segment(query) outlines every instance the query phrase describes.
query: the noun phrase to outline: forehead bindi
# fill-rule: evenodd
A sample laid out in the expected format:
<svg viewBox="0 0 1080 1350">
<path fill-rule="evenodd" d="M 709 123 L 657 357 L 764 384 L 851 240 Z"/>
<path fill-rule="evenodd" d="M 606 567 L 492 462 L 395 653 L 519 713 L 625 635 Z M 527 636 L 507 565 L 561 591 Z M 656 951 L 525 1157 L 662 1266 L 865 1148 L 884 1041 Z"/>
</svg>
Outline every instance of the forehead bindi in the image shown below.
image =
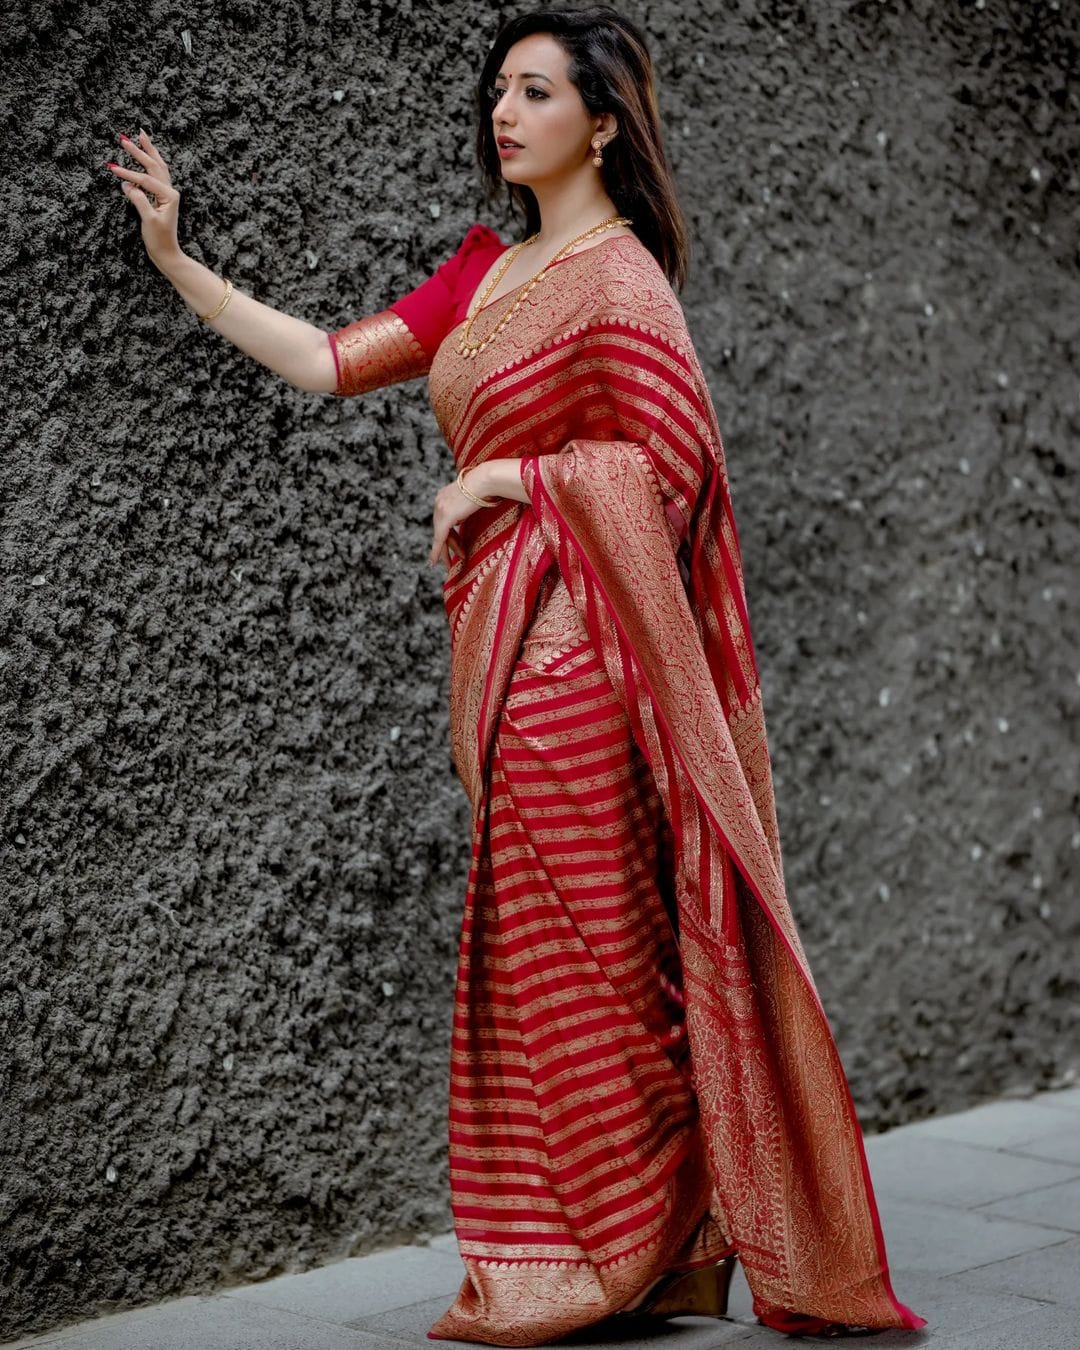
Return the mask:
<svg viewBox="0 0 1080 1350">
<path fill-rule="evenodd" d="M 495 78 L 500 80 L 525 79 L 539 79 L 553 86 L 565 71 L 567 60 L 566 54 L 560 45 L 546 35 L 535 39 L 526 39 L 514 45 L 507 53 L 502 67 Z"/>
<path fill-rule="evenodd" d="M 545 81 L 550 84 L 554 84 L 553 80 L 545 74 L 539 71 L 522 71 L 517 78 L 524 79 L 536 78 Z M 512 73 L 504 71 L 500 71 L 495 78 L 506 80 L 514 78 Z"/>
</svg>

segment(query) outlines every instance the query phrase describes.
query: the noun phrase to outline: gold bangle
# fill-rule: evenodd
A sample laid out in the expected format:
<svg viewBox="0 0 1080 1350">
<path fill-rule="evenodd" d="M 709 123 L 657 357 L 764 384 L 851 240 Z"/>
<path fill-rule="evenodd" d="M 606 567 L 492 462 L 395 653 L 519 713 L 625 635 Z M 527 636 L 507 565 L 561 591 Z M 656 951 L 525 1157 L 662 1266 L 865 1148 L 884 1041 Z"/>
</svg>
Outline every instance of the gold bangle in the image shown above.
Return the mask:
<svg viewBox="0 0 1080 1350">
<path fill-rule="evenodd" d="M 197 314 L 197 318 L 205 322 L 211 321 L 220 315 L 230 299 L 233 289 L 232 283 L 230 279 L 224 277 L 225 285 L 225 289 L 223 297 L 217 307 L 207 314 Z"/>
<path fill-rule="evenodd" d="M 457 484 L 463 493 L 475 503 L 482 506 L 488 506 L 497 504 L 499 498 L 494 498 L 486 499 L 475 495 L 465 486 L 464 479 L 465 468 L 458 472 Z"/>
</svg>

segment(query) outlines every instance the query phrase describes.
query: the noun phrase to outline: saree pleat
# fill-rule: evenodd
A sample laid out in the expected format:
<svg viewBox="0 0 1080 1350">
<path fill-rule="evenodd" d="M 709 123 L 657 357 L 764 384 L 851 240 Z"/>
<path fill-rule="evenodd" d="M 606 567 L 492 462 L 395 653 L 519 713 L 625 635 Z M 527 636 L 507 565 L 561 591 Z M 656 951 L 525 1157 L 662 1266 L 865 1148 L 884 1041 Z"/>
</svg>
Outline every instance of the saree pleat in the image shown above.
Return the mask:
<svg viewBox="0 0 1080 1350">
<path fill-rule="evenodd" d="M 455 1222 L 461 1253 L 472 1268 L 454 1308 L 432 1328 L 432 1335 L 516 1345 L 540 1344 L 616 1310 L 672 1263 L 714 1260 L 729 1246 L 709 1212 L 708 1169 L 690 1074 L 668 829 L 655 783 L 591 640 L 577 620 L 562 580 L 549 571 L 506 691 L 491 748 L 486 811 L 466 901 L 453 1026 L 450 1131 Z"/>
<path fill-rule="evenodd" d="M 466 517 L 443 590 L 451 638 L 451 749 L 474 814 L 455 998 L 449 1112 L 452 1211 L 466 1275 L 457 1299 L 428 1335 L 507 1346 L 544 1344 L 617 1311 L 668 1268 L 703 1264 L 737 1248 L 760 1320 L 783 1331 L 818 1331 L 828 1322 L 876 1328 L 925 1325 L 893 1295 L 861 1133 L 850 1092 L 785 894 L 769 759 L 738 544 L 715 413 L 678 304 L 654 259 L 632 235 L 568 256 L 477 360 L 460 357 L 450 330 L 430 365 L 431 402 L 459 468 L 493 457 L 519 457 L 528 504 L 507 500 Z M 479 337 L 510 296 L 477 315 Z"/>
</svg>

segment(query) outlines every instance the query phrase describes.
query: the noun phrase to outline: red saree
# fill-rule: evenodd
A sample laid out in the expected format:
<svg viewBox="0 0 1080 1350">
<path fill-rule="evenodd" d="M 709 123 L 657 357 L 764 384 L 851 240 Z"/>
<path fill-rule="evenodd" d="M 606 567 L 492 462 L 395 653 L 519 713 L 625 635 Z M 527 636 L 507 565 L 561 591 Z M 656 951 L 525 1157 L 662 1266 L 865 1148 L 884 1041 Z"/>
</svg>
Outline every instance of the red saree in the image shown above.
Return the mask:
<svg viewBox="0 0 1080 1350">
<path fill-rule="evenodd" d="M 493 342 L 472 361 L 457 354 L 457 330 L 480 281 L 504 245 L 476 224 L 452 259 L 391 309 L 332 334 L 342 395 L 427 373 L 432 406 L 459 468 L 493 457 L 520 457 L 529 504 L 508 500 L 470 515 L 458 529 L 463 551 L 443 582 L 451 640 L 451 740 L 455 764 L 473 807 L 472 845 L 455 998 L 449 1110 L 452 1210 L 466 1276 L 455 1302 L 428 1335 L 505 1346 L 543 1345 L 619 1310 L 671 1266 L 703 1265 L 737 1249 L 761 1321 L 780 1330 L 813 1332 L 826 1325 L 917 1328 L 926 1323 L 894 1297 L 858 1117 L 785 894 L 763 715 L 719 427 L 679 304 L 657 263 L 635 236 L 609 236 L 558 263 Z M 505 295 L 480 311 L 472 336 L 483 338 L 513 299 Z"/>
</svg>

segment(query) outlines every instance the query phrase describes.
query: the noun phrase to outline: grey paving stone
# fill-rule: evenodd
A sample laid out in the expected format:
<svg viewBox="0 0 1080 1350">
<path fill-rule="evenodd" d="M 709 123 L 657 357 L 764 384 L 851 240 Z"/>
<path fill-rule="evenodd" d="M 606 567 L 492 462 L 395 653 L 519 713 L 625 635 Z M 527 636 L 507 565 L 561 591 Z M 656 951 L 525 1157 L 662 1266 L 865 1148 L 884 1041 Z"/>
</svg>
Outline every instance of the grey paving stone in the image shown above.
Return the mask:
<svg viewBox="0 0 1080 1350">
<path fill-rule="evenodd" d="M 718 1347 L 735 1346 L 742 1350 L 761 1328 L 756 1319 L 751 1327 L 730 1319 L 688 1317 L 658 1321 L 635 1330 L 617 1331 L 608 1323 L 566 1338 L 557 1343 L 555 1350 L 592 1347 L 607 1350 L 714 1350 Z"/>
<path fill-rule="evenodd" d="M 846 1337 L 839 1343 L 853 1348 L 876 1346 L 880 1350 L 916 1350 L 923 1345 L 937 1347 L 942 1337 L 992 1326 L 1005 1319 L 1026 1316 L 1033 1308 L 1030 1300 L 1015 1294 L 990 1292 L 961 1284 L 957 1278 L 942 1279 L 921 1272 L 893 1268 L 890 1273 L 893 1289 L 897 1297 L 915 1312 L 927 1319 L 927 1327 L 917 1332 L 906 1330 L 885 1331 L 862 1337 Z M 781 1350 L 788 1344 L 810 1345 L 826 1343 L 810 1339 L 790 1342 L 755 1322 L 752 1338 L 739 1341 L 739 1350 Z"/>
<path fill-rule="evenodd" d="M 384 1332 L 409 1342 L 423 1343 L 428 1347 L 462 1345 L 466 1342 L 448 1341 L 434 1342 L 428 1339 L 426 1333 L 433 1324 L 451 1305 L 454 1295 L 429 1298 L 367 1318 L 360 1325 L 369 1335 Z"/>
<path fill-rule="evenodd" d="M 1060 1240 L 1060 1231 L 987 1214 L 980 1210 L 968 1210 L 904 1202 L 890 1197 L 879 1206 L 890 1269 L 905 1269 L 940 1276 L 952 1274 L 1054 1244 Z M 906 1302 L 902 1290 L 896 1289 L 897 1295 Z"/>
<path fill-rule="evenodd" d="M 899 1130 L 877 1137 L 874 1148 L 866 1150 L 876 1193 L 912 1202 L 926 1200 L 933 1203 L 970 1207 L 1080 1177 L 1079 1168 L 947 1139 Z"/>
<path fill-rule="evenodd" d="M 1080 1084 L 1069 1088 L 1049 1090 L 1041 1094 L 1039 1099 L 1048 1105 L 1059 1106 L 1066 1106 L 1080 1112 Z"/>
<path fill-rule="evenodd" d="M 226 1291 L 223 1296 L 275 1307 L 345 1325 L 355 1324 L 362 1318 L 437 1295 L 454 1296 L 460 1286 L 465 1270 L 456 1251 L 408 1246 L 335 1262 L 305 1273 L 280 1276 L 260 1283 Z"/>
<path fill-rule="evenodd" d="M 1077 1124 L 1064 1131 L 1042 1137 L 1039 1140 L 1013 1146 L 1008 1151 L 1019 1155 L 1080 1165 L 1080 1119 Z"/>
<path fill-rule="evenodd" d="M 1037 1304 L 1033 1304 L 1030 1313 L 1003 1321 L 993 1328 L 985 1328 L 962 1335 L 945 1337 L 932 1342 L 933 1350 L 1078 1350 L 1080 1346 L 1080 1326 L 1075 1309 Z"/>
<path fill-rule="evenodd" d="M 1051 1104 L 1059 1094 L 1051 1092 L 1032 1099 L 997 1101 L 956 1114 L 929 1118 L 900 1127 L 905 1135 L 928 1135 L 997 1148 L 1008 1148 L 1059 1133 L 1075 1120 L 1076 1110 L 1070 1103 Z M 888 1133 L 875 1138 L 882 1139 L 888 1138 Z"/>
<path fill-rule="evenodd" d="M 978 1213 L 1044 1225 L 1049 1229 L 1057 1229 L 1080 1233 L 1080 1179 L 992 1202 L 979 1207 Z"/>
<path fill-rule="evenodd" d="M 1080 1091 L 1079 1087 L 1042 1095 L 1034 1101 L 1013 1099 L 908 1126 L 866 1140 L 896 1295 L 930 1322 L 922 1332 L 888 1332 L 843 1341 L 848 1347 L 901 1350 L 1080 1350 L 1080 1238 L 1069 1235 L 1080 1230 Z M 425 1332 L 451 1302 L 464 1274 L 452 1231 L 414 1245 L 204 1297 L 179 1299 L 8 1343 L 10 1350 L 273 1350 L 402 1350 L 413 1345 L 433 1350 Z M 745 1280 L 739 1268 L 733 1282 L 729 1320 L 683 1319 L 614 1334 L 610 1325 L 558 1344 L 613 1345 L 625 1350 L 651 1348 L 780 1350 L 791 1341 L 757 1324 Z"/>
<path fill-rule="evenodd" d="M 190 1297 L 85 1322 L 58 1334 L 21 1341 L 8 1349 L 44 1346 L 65 1350 L 210 1350 L 308 1350 L 387 1350 L 387 1338 L 216 1295 L 211 1297 Z"/>
<path fill-rule="evenodd" d="M 966 1271 L 953 1278 L 958 1285 L 983 1290 L 1000 1291 L 1046 1301 L 1080 1310 L 1080 1239 L 1069 1238 L 1052 1246 Z"/>
<path fill-rule="evenodd" d="M 751 1327 L 739 1321 L 701 1318 L 682 1318 L 656 1324 L 655 1328 L 638 1325 L 622 1333 L 608 1325 L 586 1330 L 558 1342 L 557 1347 L 588 1346 L 616 1347 L 620 1350 L 635 1350 L 646 1346 L 653 1350 L 712 1350 L 716 1345 L 739 1344 L 759 1326 L 755 1321 Z M 433 1345 L 446 1346 L 466 1345 L 471 1343 L 456 1341 L 430 1341 L 426 1332 L 450 1304 L 451 1299 L 431 1299 L 368 1319 L 362 1326 L 370 1334 L 385 1333 L 396 1338 L 397 1343 L 424 1345 L 430 1350 Z"/>
<path fill-rule="evenodd" d="M 920 1334 L 932 1337 L 936 1347 L 938 1337 L 953 1334 L 964 1334 L 982 1327 L 992 1326 L 1008 1317 L 1022 1316 L 1031 1310 L 1031 1301 L 1017 1293 L 971 1287 L 961 1282 L 959 1277 L 941 1278 L 918 1271 L 890 1269 L 891 1283 L 898 1299 L 927 1320 L 928 1325 Z M 896 1331 L 858 1339 L 884 1346 L 891 1337 L 897 1344 L 912 1345 L 912 1331 Z"/>
<path fill-rule="evenodd" d="M 742 1322 L 749 1327 L 761 1329 L 752 1311 L 752 1295 L 746 1280 L 744 1271 L 740 1263 L 736 1262 L 729 1293 L 728 1314 L 731 1319 Z"/>
<path fill-rule="evenodd" d="M 756 1333 L 738 1342 L 738 1350 L 810 1350 L 831 1345 L 846 1347 L 852 1350 L 937 1350 L 941 1342 L 930 1334 L 929 1326 L 918 1331 L 906 1330 L 893 1330 L 876 1332 L 862 1336 L 854 1335 L 836 1339 L 807 1337 L 790 1338 L 758 1324 Z M 1022 1350 L 1035 1350 L 1032 1346 Z"/>
</svg>

